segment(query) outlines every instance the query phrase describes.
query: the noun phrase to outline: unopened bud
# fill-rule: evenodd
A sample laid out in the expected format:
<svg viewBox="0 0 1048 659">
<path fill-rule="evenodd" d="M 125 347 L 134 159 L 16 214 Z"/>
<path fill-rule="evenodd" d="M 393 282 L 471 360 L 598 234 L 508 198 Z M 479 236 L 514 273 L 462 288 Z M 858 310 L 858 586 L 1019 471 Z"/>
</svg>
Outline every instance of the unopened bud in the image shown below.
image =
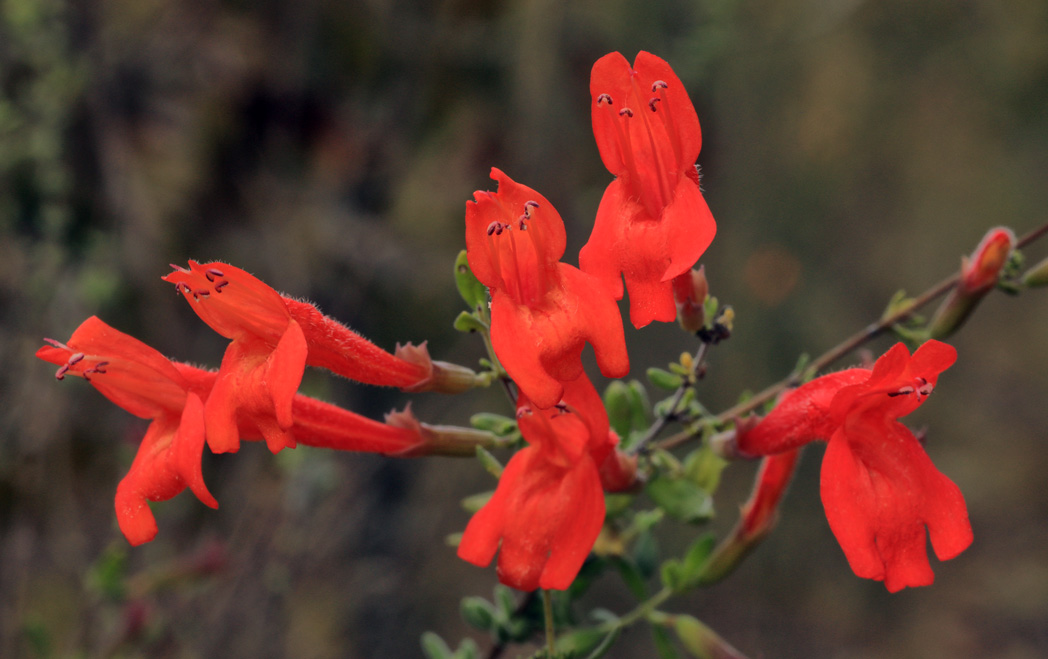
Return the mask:
<svg viewBox="0 0 1048 659">
<path fill-rule="evenodd" d="M 1006 263 L 1016 242 L 1015 234 L 1009 228 L 997 227 L 988 232 L 970 257 L 962 258 L 961 279 L 957 289 L 970 296 L 984 294 L 993 288 L 997 283 L 999 274 Z"/>
<path fill-rule="evenodd" d="M 955 332 L 964 322 L 984 296 L 996 286 L 1001 271 L 1007 262 L 1016 241 L 1014 234 L 1011 230 L 1003 227 L 997 227 L 988 232 L 970 257 L 962 257 L 961 272 L 959 282 L 937 310 L 928 328 L 930 338 L 941 339 Z"/>
<path fill-rule="evenodd" d="M 705 275 L 704 266 L 701 266 L 674 278 L 673 283 L 674 298 L 676 303 L 678 321 L 682 328 L 690 332 L 697 332 L 703 328 L 705 323 L 703 304 L 709 292 L 708 282 Z"/>
</svg>

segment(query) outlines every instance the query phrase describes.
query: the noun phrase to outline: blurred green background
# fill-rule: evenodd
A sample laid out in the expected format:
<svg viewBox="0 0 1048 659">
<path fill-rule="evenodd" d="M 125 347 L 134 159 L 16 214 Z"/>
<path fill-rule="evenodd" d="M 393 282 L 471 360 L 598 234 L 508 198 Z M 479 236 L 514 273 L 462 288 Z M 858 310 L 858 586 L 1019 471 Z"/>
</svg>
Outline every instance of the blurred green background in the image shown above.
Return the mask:
<svg viewBox="0 0 1048 659">
<path fill-rule="evenodd" d="M 54 368 L 32 357 L 44 336 L 63 340 L 92 313 L 177 359 L 216 366 L 225 345 L 160 278 L 174 262 L 226 259 L 290 294 L 305 297 L 383 346 L 428 339 L 434 356 L 471 365 L 482 353 L 480 343 L 449 328 L 460 307 L 449 269 L 463 242 L 463 206 L 496 165 L 554 202 L 568 224 L 568 262 L 576 262 L 609 175 L 600 162 L 589 125 L 588 69 L 605 52 L 649 50 L 668 60 L 688 87 L 704 129 L 703 186 L 720 230 L 704 260 L 714 295 L 736 307 L 736 335 L 714 350 L 701 399 L 715 411 L 787 374 L 801 352 L 819 353 L 876 318 L 897 288 L 918 292 L 951 272 L 991 225 L 1006 224 L 1021 234 L 1048 219 L 1048 4 L 1041 0 L 757 0 L 413 1 L 0 0 L 0 656 L 107 656 L 395 657 L 419 655 L 418 635 L 429 628 L 452 640 L 470 633 L 457 614 L 462 595 L 490 595 L 495 573 L 461 563 L 443 541 L 467 522 L 457 500 L 494 483 L 472 460 L 399 461 L 302 449 L 273 456 L 259 443 L 235 455 L 205 456 L 205 478 L 222 507 L 213 512 L 187 494 L 155 507 L 161 532 L 153 543 L 131 551 L 116 529 L 111 498 L 147 425 L 116 408 L 81 381 L 55 383 Z M 1048 405 L 1048 297 L 1036 290 L 1015 300 L 995 293 L 953 341 L 961 357 L 910 424 L 929 426 L 928 452 L 965 493 L 976 537 L 969 551 L 936 568 L 935 586 L 893 594 L 852 574 L 823 517 L 817 486 L 821 447 L 808 451 L 778 529 L 728 582 L 669 605 L 705 620 L 738 648 L 755 657 L 1040 657 L 1048 655 Z M 409 397 L 309 372 L 303 390 L 377 418 Z M 496 391 L 454 397 L 412 396 L 412 406 L 426 422 L 464 423 L 475 410 L 507 411 Z M 635 376 L 694 346 L 668 325 L 627 332 Z M 716 528 L 729 528 L 750 484 L 754 464 L 728 469 Z M 593 591 L 591 603 L 621 612 L 631 607 L 625 589 L 608 582 Z M 625 636 L 612 657 L 650 656 L 650 636 L 640 627 Z M 663 546 L 677 549 L 696 532 L 679 526 Z M 1026 257 L 1038 261 L 1048 248 L 1036 243 Z"/>
</svg>

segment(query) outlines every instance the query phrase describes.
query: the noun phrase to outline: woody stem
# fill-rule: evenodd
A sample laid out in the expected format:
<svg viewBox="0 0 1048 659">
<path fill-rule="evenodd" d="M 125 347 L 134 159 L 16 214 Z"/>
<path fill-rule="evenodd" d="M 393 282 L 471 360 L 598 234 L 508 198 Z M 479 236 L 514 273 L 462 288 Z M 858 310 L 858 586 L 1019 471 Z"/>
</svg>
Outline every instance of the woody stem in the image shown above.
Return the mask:
<svg viewBox="0 0 1048 659">
<path fill-rule="evenodd" d="M 895 324 L 905 319 L 930 302 L 951 290 L 961 280 L 958 272 L 934 285 L 918 296 L 912 299 L 891 314 L 872 324 L 841 342 L 813 361 L 802 373 L 794 372 L 784 379 L 760 392 L 745 402 L 732 407 L 716 416 L 716 424 L 724 423 L 735 417 L 752 411 L 787 388 L 799 382 L 803 373 L 815 374 L 860 346 L 879 335 Z M 1048 222 L 1030 232 L 1016 242 L 1016 249 L 1026 246 L 1048 233 Z"/>
</svg>

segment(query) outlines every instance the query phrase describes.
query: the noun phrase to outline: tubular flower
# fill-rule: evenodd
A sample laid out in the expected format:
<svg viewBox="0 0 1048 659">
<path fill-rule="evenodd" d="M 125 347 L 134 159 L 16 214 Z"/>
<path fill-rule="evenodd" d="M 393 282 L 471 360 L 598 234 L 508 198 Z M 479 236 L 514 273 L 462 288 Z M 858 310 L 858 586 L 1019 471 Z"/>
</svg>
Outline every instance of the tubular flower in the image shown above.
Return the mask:
<svg viewBox="0 0 1048 659">
<path fill-rule="evenodd" d="M 532 189 L 517 183 L 495 167 L 490 174 L 498 183 L 498 192 L 477 191 L 466 205 L 466 240 L 468 259 L 472 272 L 491 292 L 491 338 L 494 350 L 504 368 L 532 404 L 545 410 L 561 400 L 564 384 L 582 375 L 581 351 L 587 342 L 593 346 L 601 372 L 608 377 L 623 377 L 629 369 L 621 319 L 615 300 L 596 278 L 559 261 L 564 252 L 566 240 L 563 221 L 550 202 Z"/>
<path fill-rule="evenodd" d="M 623 277 L 629 294 L 631 322 L 639 328 L 655 320 L 666 322 L 675 320 L 676 312 L 671 282 L 674 278 L 686 275 L 712 241 L 716 231 L 716 224 L 700 190 L 696 162 L 702 145 L 699 120 L 681 81 L 665 61 L 642 50 L 632 66 L 618 51 L 598 59 L 591 72 L 592 121 L 595 138 L 604 164 L 617 178 L 608 186 L 599 206 L 592 234 L 580 253 L 580 269 L 602 279 L 619 300 L 623 295 Z"/>
<path fill-rule="evenodd" d="M 517 415 L 520 431 L 530 445 L 513 456 L 504 470 L 495 493 L 485 506 L 475 514 L 467 526 L 458 549 L 459 557 L 478 566 L 486 566 L 499 551 L 497 572 L 501 582 L 519 590 L 531 591 L 537 588 L 564 590 L 570 586 L 593 546 L 603 524 L 605 507 L 598 466 L 613 450 L 606 413 L 591 415 L 601 400 L 586 376 L 566 384 L 565 398 L 561 405 L 545 410 L 533 407 L 523 395 L 519 398 Z"/>
<path fill-rule="evenodd" d="M 121 408 L 136 416 L 152 420 L 129 472 L 118 486 L 115 504 L 117 519 L 121 530 L 133 546 L 152 540 L 157 532 L 157 525 L 147 502 L 171 499 L 187 487 L 206 505 L 217 509 L 217 503 L 204 484 L 201 468 L 201 459 L 204 443 L 204 407 L 200 393 L 192 390 L 191 385 L 174 364 L 154 349 L 129 336 L 111 328 L 96 317 L 90 317 L 75 331 L 67 344 L 51 340 L 36 352 L 37 357 L 60 366 L 56 376 L 60 380 L 67 375 L 81 377 Z"/>
<path fill-rule="evenodd" d="M 114 403 L 137 417 L 152 419 L 128 473 L 118 486 L 115 504 L 118 524 L 132 546 L 150 541 L 157 533 L 157 524 L 146 501 L 165 501 L 189 487 L 202 502 L 212 507 L 219 505 L 204 484 L 200 462 L 205 441 L 205 404 L 215 388 L 221 373 L 171 361 L 144 343 L 105 324 L 95 316 L 82 323 L 66 344 L 51 340 L 35 354 L 41 359 L 60 366 L 55 376 L 60 380 L 70 375 L 83 378 Z M 453 433 L 421 424 L 407 411 L 390 415 L 387 423 L 381 423 L 327 403 L 299 394 L 293 396 L 291 437 L 305 445 L 339 450 L 376 453 L 404 457 L 456 449 L 445 436 Z M 260 439 L 264 428 L 275 423 L 257 415 L 239 414 L 237 433 L 247 439 Z M 458 437 L 466 431 L 460 428 L 453 438 L 463 445 L 459 452 L 474 452 L 468 437 Z"/>
<path fill-rule="evenodd" d="M 433 379 L 434 365 L 423 346 L 401 348 L 399 357 L 381 349 L 307 303 L 285 297 L 245 271 L 224 263 L 200 264 L 190 260 L 188 269 L 177 267 L 163 279 L 176 285 L 201 319 L 220 334 L 232 340 L 224 355 L 215 389 L 205 405 L 208 444 L 214 452 L 238 451 L 237 415 L 251 415 L 273 453 L 294 446 L 292 404 L 306 365 L 320 366 L 351 379 L 370 384 L 422 389 Z"/>
<path fill-rule="evenodd" d="M 856 368 L 820 377 L 788 394 L 777 407 L 753 428 L 740 428 L 737 439 L 739 451 L 753 456 L 784 452 L 815 439 L 829 440 L 821 471 L 821 494 L 828 521 L 854 572 L 861 577 L 884 581 L 888 591 L 895 592 L 905 587 L 931 584 L 934 578 L 927 556 L 925 526 L 939 560 L 954 558 L 970 544 L 973 537 L 964 500 L 957 486 L 937 470 L 912 432 L 896 419 L 913 412 L 934 389 L 939 375 L 956 361 L 956 351 L 949 345 L 933 340 L 924 344 L 911 356 L 901 342 L 876 361 L 872 371 Z"/>
</svg>

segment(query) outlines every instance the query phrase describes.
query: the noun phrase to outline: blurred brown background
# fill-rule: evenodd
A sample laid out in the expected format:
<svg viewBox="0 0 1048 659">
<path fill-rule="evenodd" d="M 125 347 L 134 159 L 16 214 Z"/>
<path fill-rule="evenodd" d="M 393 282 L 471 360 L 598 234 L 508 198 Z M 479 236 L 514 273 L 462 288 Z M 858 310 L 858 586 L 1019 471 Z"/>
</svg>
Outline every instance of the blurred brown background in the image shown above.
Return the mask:
<svg viewBox="0 0 1048 659">
<path fill-rule="evenodd" d="M 171 261 L 226 259 L 290 294 L 305 297 L 383 346 L 428 339 L 435 356 L 472 365 L 482 353 L 480 343 L 450 330 L 460 305 L 448 271 L 462 242 L 463 205 L 494 165 L 549 197 L 568 223 L 570 263 L 585 240 L 607 182 L 589 127 L 588 68 L 605 52 L 649 50 L 667 59 L 688 87 L 704 129 L 703 184 L 720 231 L 704 260 L 715 295 L 736 307 L 736 335 L 714 351 L 701 398 L 714 411 L 788 373 L 802 351 L 817 354 L 877 317 L 896 289 L 918 292 L 946 275 L 993 224 L 1007 224 L 1021 234 L 1048 219 L 1048 4 L 1041 0 L 806 0 L 757 0 L 413 1 L 0 0 L 0 656 L 86 656 L 417 657 L 419 633 L 429 628 L 454 641 L 470 633 L 457 614 L 462 595 L 490 595 L 495 572 L 466 565 L 442 541 L 466 523 L 458 499 L 493 484 L 473 461 L 399 461 L 302 449 L 275 456 L 256 443 L 231 456 L 205 456 L 205 478 L 222 507 L 212 512 L 187 494 L 155 507 L 161 531 L 155 542 L 131 551 L 116 529 L 111 499 L 146 425 L 110 404 L 83 382 L 54 382 L 53 367 L 32 358 L 44 335 L 63 340 L 92 313 L 178 359 L 217 366 L 225 345 L 160 278 Z M 910 424 L 928 424 L 930 456 L 966 495 L 977 540 L 966 553 L 936 568 L 935 586 L 894 594 L 852 575 L 823 517 L 817 486 L 821 448 L 809 450 L 777 531 L 727 583 L 671 603 L 668 609 L 694 613 L 754 657 L 1038 657 L 1048 655 L 1048 413 L 1043 403 L 1048 386 L 1048 298 L 1037 290 L 1014 300 L 995 293 L 954 341 L 961 358 Z M 374 417 L 405 401 L 403 396 L 309 372 L 304 390 Z M 414 396 L 412 405 L 424 421 L 462 423 L 478 409 L 506 410 L 496 391 L 458 397 Z M 628 331 L 635 376 L 693 346 L 673 327 Z M 750 482 L 752 464 L 728 469 L 717 527 L 729 526 Z M 631 607 L 623 588 L 609 583 L 594 591 L 595 603 L 621 613 Z M 177 573 L 188 561 L 219 555 L 223 569 L 198 579 Z M 652 645 L 639 626 L 611 656 L 646 656 Z M 108 570 L 127 570 L 129 592 L 113 592 Z M 117 645 L 137 616 L 145 625 L 134 644 Z M 663 545 L 677 548 L 696 531 L 680 527 Z M 144 592 L 143 605 L 129 610 L 119 600 Z M 1039 243 L 1026 252 L 1032 262 L 1048 253 Z"/>
</svg>

